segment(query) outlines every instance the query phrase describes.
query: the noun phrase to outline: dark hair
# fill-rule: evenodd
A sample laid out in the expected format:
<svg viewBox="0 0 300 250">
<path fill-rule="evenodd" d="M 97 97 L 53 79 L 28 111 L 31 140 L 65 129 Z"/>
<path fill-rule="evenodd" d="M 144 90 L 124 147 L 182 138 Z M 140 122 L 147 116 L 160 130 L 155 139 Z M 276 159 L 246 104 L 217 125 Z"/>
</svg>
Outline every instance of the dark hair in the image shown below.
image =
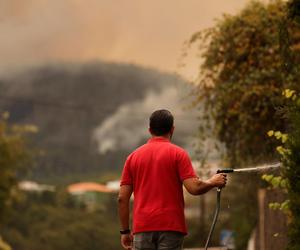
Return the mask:
<svg viewBox="0 0 300 250">
<path fill-rule="evenodd" d="M 157 110 L 152 113 L 149 120 L 149 124 L 151 133 L 157 136 L 165 135 L 170 132 L 173 126 L 174 118 L 170 111 L 163 109 L 161 110 Z"/>
</svg>

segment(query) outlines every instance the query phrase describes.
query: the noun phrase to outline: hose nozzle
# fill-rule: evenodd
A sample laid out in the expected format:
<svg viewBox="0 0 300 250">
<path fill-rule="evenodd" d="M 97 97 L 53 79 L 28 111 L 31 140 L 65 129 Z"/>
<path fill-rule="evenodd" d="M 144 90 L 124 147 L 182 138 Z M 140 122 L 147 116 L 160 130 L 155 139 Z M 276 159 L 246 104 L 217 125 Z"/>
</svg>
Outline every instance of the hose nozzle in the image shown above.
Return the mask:
<svg viewBox="0 0 300 250">
<path fill-rule="evenodd" d="M 230 168 L 226 168 L 228 169 L 221 169 L 217 170 L 217 174 L 222 173 L 230 173 L 234 172 L 234 169 Z"/>
</svg>

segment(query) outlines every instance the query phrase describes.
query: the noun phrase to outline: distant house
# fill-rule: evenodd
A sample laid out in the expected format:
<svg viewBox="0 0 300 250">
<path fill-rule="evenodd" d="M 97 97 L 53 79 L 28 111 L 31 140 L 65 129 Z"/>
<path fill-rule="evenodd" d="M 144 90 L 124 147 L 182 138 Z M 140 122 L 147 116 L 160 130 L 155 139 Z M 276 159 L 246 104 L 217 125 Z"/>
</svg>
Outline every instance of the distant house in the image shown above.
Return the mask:
<svg viewBox="0 0 300 250">
<path fill-rule="evenodd" d="M 120 189 L 120 180 L 113 180 L 115 181 L 110 181 L 106 183 L 106 186 L 116 192 L 118 192 Z"/>
<path fill-rule="evenodd" d="M 89 210 L 94 210 L 96 209 L 105 210 L 105 204 L 112 196 L 112 195 L 116 193 L 115 190 L 112 189 L 104 185 L 98 183 L 90 182 L 82 182 L 78 183 L 72 184 L 67 187 L 68 194 L 69 193 L 74 197 L 77 202 L 79 206 L 83 205 Z"/>
<path fill-rule="evenodd" d="M 98 183 L 90 182 L 79 182 L 81 183 L 77 183 L 69 185 L 67 189 L 69 193 L 74 194 L 80 194 L 88 192 L 94 192 L 107 193 L 111 193 L 115 191 L 105 185 L 103 185 Z"/>
<path fill-rule="evenodd" d="M 41 184 L 31 181 L 22 181 L 18 183 L 19 190 L 20 189 L 24 191 L 31 192 L 43 192 L 47 191 L 50 192 L 54 192 L 55 190 L 55 186 L 49 185 Z"/>
</svg>

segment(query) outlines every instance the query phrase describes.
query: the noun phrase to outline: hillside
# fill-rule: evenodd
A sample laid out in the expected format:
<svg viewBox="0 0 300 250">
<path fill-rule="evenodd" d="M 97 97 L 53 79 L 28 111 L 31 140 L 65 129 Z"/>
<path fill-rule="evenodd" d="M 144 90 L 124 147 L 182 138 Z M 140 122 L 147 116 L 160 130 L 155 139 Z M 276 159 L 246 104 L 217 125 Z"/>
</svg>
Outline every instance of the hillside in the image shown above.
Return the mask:
<svg viewBox="0 0 300 250">
<path fill-rule="evenodd" d="M 0 111 L 10 111 L 10 122 L 22 124 L 34 124 L 39 128 L 39 132 L 33 139 L 34 145 L 43 151 L 44 155 L 38 159 L 37 166 L 32 173 L 32 178 L 39 179 L 48 179 L 54 177 L 74 176 L 70 181 L 80 178 L 89 178 L 95 174 L 114 171 L 120 169 L 126 156 L 131 149 L 143 142 L 145 134 L 134 135 L 134 125 L 140 125 L 133 121 L 136 117 L 146 122 L 151 108 L 147 110 L 140 104 L 146 101 L 158 102 L 155 99 L 164 99 L 163 94 L 173 93 L 174 89 L 184 85 L 183 81 L 176 76 L 128 64 L 116 64 L 99 62 L 79 65 L 50 65 L 31 69 L 0 80 Z M 133 132 L 134 142 L 127 149 L 123 139 L 115 139 L 113 148 L 108 142 L 121 131 L 124 135 Z M 125 117 L 111 124 L 106 122 L 121 112 L 127 108 Z M 101 141 L 110 145 L 107 150 L 101 151 Z M 130 104 L 134 104 L 135 110 L 131 110 Z M 175 103 L 171 100 L 164 100 L 166 102 Z M 124 131 L 122 123 L 128 129 Z M 174 98 L 167 95 L 166 98 Z M 139 115 L 135 114 L 138 109 Z M 102 123 L 106 126 L 101 128 Z M 125 146 L 117 147 L 124 144 Z"/>
</svg>

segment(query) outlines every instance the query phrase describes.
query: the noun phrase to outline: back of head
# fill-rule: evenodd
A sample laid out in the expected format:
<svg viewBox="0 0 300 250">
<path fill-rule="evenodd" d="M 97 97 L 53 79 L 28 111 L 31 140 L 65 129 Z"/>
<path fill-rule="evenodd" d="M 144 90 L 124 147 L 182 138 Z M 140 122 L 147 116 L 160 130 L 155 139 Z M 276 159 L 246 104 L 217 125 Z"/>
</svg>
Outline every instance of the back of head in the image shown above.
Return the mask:
<svg viewBox="0 0 300 250">
<path fill-rule="evenodd" d="M 174 120 L 174 118 L 170 111 L 163 109 L 161 110 L 157 110 L 152 113 L 149 120 L 149 124 L 150 130 L 153 135 L 160 136 L 168 134 L 171 130 L 173 126 Z"/>
</svg>

